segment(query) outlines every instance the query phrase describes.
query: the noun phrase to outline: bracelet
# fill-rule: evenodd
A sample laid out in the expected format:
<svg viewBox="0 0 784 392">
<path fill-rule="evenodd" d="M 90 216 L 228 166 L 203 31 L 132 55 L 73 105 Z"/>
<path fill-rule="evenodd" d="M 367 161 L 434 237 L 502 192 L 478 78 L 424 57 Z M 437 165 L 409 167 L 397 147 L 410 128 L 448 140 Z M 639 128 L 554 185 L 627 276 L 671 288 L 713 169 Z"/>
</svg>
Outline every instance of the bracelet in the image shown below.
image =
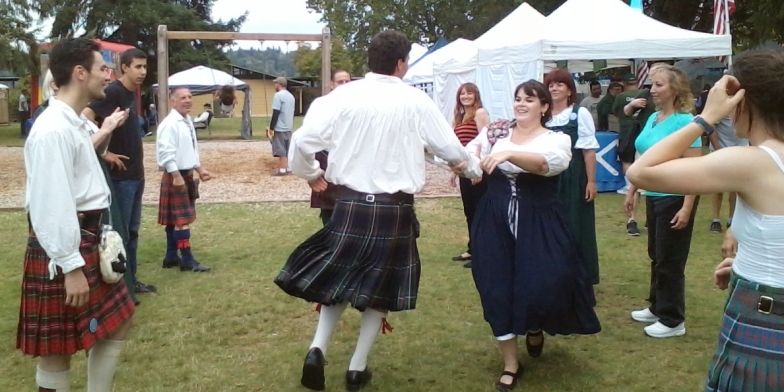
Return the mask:
<svg viewBox="0 0 784 392">
<path fill-rule="evenodd" d="M 695 116 L 692 121 L 702 127 L 706 135 L 709 136 L 715 132 L 715 128 L 711 125 L 703 118 L 700 116 Z"/>
</svg>

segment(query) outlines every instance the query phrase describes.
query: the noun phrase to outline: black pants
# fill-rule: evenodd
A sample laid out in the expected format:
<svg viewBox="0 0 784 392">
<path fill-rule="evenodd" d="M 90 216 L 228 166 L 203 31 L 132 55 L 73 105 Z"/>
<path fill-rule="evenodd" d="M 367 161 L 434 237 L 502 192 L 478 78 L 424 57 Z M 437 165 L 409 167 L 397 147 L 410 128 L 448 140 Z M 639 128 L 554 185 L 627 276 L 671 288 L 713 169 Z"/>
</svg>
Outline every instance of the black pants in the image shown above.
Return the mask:
<svg viewBox="0 0 784 392">
<path fill-rule="evenodd" d="M 649 298 L 651 312 L 657 316 L 662 324 L 671 328 L 675 327 L 685 320 L 685 268 L 690 249 L 695 217 L 699 201 L 699 197 L 694 202 L 689 223 L 685 228 L 678 230 L 672 229 L 672 220 L 682 207 L 684 200 L 684 196 L 647 196 L 646 200 L 648 228 L 648 253 L 651 260 L 651 278 Z"/>
<path fill-rule="evenodd" d="M 321 209 L 320 215 L 319 215 L 322 221 L 324 227 L 329 222 L 332 216 L 333 212 L 333 210 Z"/>
<path fill-rule="evenodd" d="M 21 137 L 26 137 L 29 131 L 27 128 L 27 121 L 29 118 L 29 112 L 27 111 L 19 111 L 19 115 L 20 127 Z"/>
<path fill-rule="evenodd" d="M 463 207 L 469 233 L 469 239 L 467 247 L 467 253 L 471 254 L 471 243 L 470 232 L 479 201 L 487 189 L 486 181 L 482 181 L 476 185 L 472 185 L 471 180 L 466 178 L 458 178 Z"/>
</svg>

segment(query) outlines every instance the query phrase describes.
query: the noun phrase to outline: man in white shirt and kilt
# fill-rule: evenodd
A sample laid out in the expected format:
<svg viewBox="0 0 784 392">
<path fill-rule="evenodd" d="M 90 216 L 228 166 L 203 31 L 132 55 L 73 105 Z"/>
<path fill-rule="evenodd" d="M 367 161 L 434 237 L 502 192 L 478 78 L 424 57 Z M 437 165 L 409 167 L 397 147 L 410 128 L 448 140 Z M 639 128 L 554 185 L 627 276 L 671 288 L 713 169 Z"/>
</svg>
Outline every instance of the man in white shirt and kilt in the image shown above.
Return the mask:
<svg viewBox="0 0 784 392">
<path fill-rule="evenodd" d="M 198 197 L 198 190 L 194 176 L 195 172 L 203 182 L 211 179 L 211 174 L 201 166 L 196 132 L 189 113 L 192 107 L 192 94 L 187 87 L 174 87 L 170 93 L 171 113 L 158 125 L 156 145 L 157 164 L 165 171 L 162 176 L 159 203 L 158 223 L 166 227 L 167 248 L 163 263 L 163 268 L 179 267 L 181 271 L 206 272 L 211 268 L 198 262 L 192 255 L 190 243 L 190 225 L 196 220 L 195 201 Z M 179 251 L 182 257 L 177 256 Z"/>
<path fill-rule="evenodd" d="M 89 39 L 65 39 L 54 45 L 49 54 L 49 62 L 54 81 L 59 88 L 57 97 L 50 100 L 49 106 L 36 120 L 27 139 L 24 152 L 26 175 L 26 206 L 30 228 L 28 243 L 25 255 L 17 346 L 24 354 L 39 358 L 36 379 L 39 392 L 70 392 L 70 357 L 81 350 L 88 352 L 87 369 L 87 391 L 92 392 L 109 392 L 135 308 L 124 282 L 106 283 L 102 277 L 99 252 L 101 215 L 109 213 L 110 192 L 90 136 L 91 127 L 80 114 L 89 102 L 104 98 L 104 88 L 108 82 L 105 64 L 98 44 Z M 123 122 L 128 112 L 118 110 L 106 120 L 115 124 Z"/>
<path fill-rule="evenodd" d="M 294 250 L 274 282 L 290 295 L 321 304 L 319 321 L 313 343 L 305 359 L 301 383 L 312 391 L 325 389 L 324 368 L 328 342 L 342 314 L 349 304 L 362 313 L 359 338 L 346 375 L 346 388 L 351 391 L 359 390 L 370 381 L 371 373 L 367 365 L 367 357 L 388 313 L 415 309 L 420 276 L 420 261 L 416 243 L 419 227 L 414 211 L 414 194 L 421 191 L 425 184 L 425 147 L 429 148 L 458 172 L 466 169 L 466 164 L 476 165 L 434 103 L 424 92 L 403 83 L 400 78 L 406 73 L 410 43 L 402 34 L 389 30 L 374 36 L 368 48 L 368 64 L 371 71 L 363 80 L 350 83 L 322 98 L 317 108 L 308 112 L 304 125 L 293 136 L 289 157 L 292 172 L 308 181 L 313 191 L 324 191 L 328 182 L 338 186 L 337 199 L 330 222 Z M 330 150 L 326 174 L 320 168 L 314 154 L 324 150 Z M 480 173 L 479 167 L 472 167 L 470 173 Z"/>
</svg>

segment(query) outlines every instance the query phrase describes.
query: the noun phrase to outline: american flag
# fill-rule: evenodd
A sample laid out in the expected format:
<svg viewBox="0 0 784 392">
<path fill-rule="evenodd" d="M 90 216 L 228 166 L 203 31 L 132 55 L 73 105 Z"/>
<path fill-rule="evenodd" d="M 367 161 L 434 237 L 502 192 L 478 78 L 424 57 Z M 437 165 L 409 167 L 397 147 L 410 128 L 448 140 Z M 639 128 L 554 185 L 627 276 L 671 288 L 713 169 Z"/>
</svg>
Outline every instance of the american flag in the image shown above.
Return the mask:
<svg viewBox="0 0 784 392">
<path fill-rule="evenodd" d="M 728 19 L 734 12 L 736 7 L 735 0 L 714 0 L 714 34 L 719 35 L 724 35 L 728 33 Z M 726 64 L 728 59 L 726 55 L 718 58 L 722 63 Z"/>
<path fill-rule="evenodd" d="M 637 68 L 636 75 L 638 82 L 638 88 L 643 88 L 644 84 L 648 77 L 649 71 L 648 63 L 644 60 L 640 60 Z"/>
</svg>

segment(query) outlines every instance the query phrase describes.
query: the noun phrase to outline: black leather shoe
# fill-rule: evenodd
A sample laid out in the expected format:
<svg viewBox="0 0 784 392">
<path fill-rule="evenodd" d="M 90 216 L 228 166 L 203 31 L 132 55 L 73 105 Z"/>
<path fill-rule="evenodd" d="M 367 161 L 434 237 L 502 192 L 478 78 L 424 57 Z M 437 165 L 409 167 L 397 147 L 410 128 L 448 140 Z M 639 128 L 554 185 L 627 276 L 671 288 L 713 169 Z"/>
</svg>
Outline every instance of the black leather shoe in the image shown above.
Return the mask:
<svg viewBox="0 0 784 392">
<path fill-rule="evenodd" d="M 176 257 L 170 260 L 164 259 L 163 258 L 162 268 L 166 269 L 178 267 L 182 262 L 182 260 L 178 257 Z"/>
<path fill-rule="evenodd" d="M 526 335 L 526 348 L 528 353 L 531 357 L 536 358 L 540 357 L 542 353 L 544 344 L 544 335 L 542 330 L 536 332 L 528 332 Z M 529 342 L 531 337 L 541 337 L 542 339 L 540 345 L 533 345 Z"/>
<path fill-rule="evenodd" d="M 137 281 L 134 288 L 136 294 L 155 293 L 157 293 L 157 289 L 155 286 L 146 284 L 140 281 Z"/>
<path fill-rule="evenodd" d="M 321 391 L 325 390 L 325 382 L 324 367 L 326 362 L 322 352 L 319 348 L 311 348 L 307 354 L 303 366 L 301 384 L 305 387 L 312 390 Z"/>
<path fill-rule="evenodd" d="M 495 385 L 496 390 L 502 392 L 509 391 L 513 390 L 516 386 L 518 381 L 522 376 L 524 372 L 523 366 L 518 363 L 518 367 L 517 372 L 513 373 L 509 371 L 503 371 L 501 377 L 508 376 L 512 377 L 512 381 L 511 384 L 507 384 L 503 383 L 499 380 Z"/>
<path fill-rule="evenodd" d="M 358 391 L 360 390 L 369 383 L 372 377 L 371 369 L 367 368 L 363 371 L 346 371 L 346 389 L 349 391 Z"/>
<path fill-rule="evenodd" d="M 189 263 L 181 262 L 180 265 L 180 271 L 195 272 L 207 272 L 211 270 L 211 268 L 205 265 L 201 264 L 198 261 L 194 260 Z"/>
</svg>

